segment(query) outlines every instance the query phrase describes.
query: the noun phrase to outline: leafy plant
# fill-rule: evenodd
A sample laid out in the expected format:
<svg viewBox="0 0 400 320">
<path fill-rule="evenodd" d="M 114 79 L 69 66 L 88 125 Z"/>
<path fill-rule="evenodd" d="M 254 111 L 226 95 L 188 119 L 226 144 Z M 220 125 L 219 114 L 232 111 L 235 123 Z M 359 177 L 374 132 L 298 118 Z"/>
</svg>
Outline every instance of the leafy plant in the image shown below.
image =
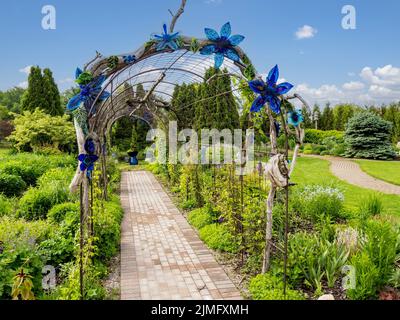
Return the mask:
<svg viewBox="0 0 400 320">
<path fill-rule="evenodd" d="M 372 217 L 380 214 L 383 212 L 384 206 L 382 201 L 380 197 L 376 194 L 372 194 L 367 198 L 362 201 L 360 207 L 360 214 L 365 215 L 368 217 Z"/>
<path fill-rule="evenodd" d="M 8 197 L 20 196 L 27 186 L 25 182 L 22 179 L 22 178 L 16 175 L 12 175 L 5 173 L 1 173 L 0 171 L 0 194 L 3 194 Z"/>
<path fill-rule="evenodd" d="M 355 288 L 347 290 L 347 295 L 350 299 L 355 300 L 363 300 L 372 298 L 376 298 L 378 285 L 380 281 L 379 269 L 373 262 L 369 255 L 365 252 L 361 252 L 351 258 L 350 264 L 355 268 L 356 276 L 356 284 Z"/>
<path fill-rule="evenodd" d="M 200 230 L 200 237 L 206 244 L 210 248 L 214 250 L 218 250 L 226 252 L 235 253 L 237 252 L 239 247 L 237 239 L 231 234 L 229 232 L 226 226 L 222 224 L 212 224 L 207 226 L 206 226 Z"/>
<path fill-rule="evenodd" d="M 305 300 L 305 295 L 299 291 L 294 290 L 287 288 L 285 297 L 283 290 L 283 283 L 282 279 L 268 273 L 267 274 L 259 275 L 251 279 L 249 286 L 249 290 L 254 300 Z"/>
<path fill-rule="evenodd" d="M 23 300 L 34 300 L 34 295 L 32 291 L 33 287 L 32 277 L 28 274 L 24 273 L 24 269 L 21 269 L 19 273 L 14 277 L 14 281 L 12 289 L 12 293 L 11 293 L 13 300 L 19 300 L 20 298 Z"/>
<path fill-rule="evenodd" d="M 188 219 L 191 225 L 192 225 L 197 229 L 199 230 L 206 226 L 211 224 L 214 222 L 213 219 L 212 215 L 210 212 L 209 208 L 205 207 L 191 211 L 188 216 Z"/>
</svg>

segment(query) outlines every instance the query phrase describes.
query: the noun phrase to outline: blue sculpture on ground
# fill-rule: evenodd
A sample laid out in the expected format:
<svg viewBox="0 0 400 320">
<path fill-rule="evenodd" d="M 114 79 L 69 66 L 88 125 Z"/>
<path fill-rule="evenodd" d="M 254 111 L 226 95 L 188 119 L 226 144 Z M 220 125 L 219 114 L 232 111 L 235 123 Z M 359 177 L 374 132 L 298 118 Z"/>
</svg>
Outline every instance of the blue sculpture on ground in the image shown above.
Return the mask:
<svg viewBox="0 0 400 320">
<path fill-rule="evenodd" d="M 133 151 L 129 152 L 128 151 L 129 158 L 130 156 L 130 162 L 129 160 L 130 165 L 135 166 L 139 164 L 137 157 L 138 153 L 139 152 Z"/>
</svg>

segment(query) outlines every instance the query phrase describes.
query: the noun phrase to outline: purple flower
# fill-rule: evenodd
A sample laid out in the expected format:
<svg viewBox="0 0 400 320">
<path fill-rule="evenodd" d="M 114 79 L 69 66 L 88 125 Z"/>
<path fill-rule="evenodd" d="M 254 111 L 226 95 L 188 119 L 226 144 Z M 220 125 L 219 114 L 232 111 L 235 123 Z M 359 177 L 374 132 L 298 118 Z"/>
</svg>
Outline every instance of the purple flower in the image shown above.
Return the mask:
<svg viewBox="0 0 400 320">
<path fill-rule="evenodd" d="M 251 90 L 259 95 L 253 103 L 251 108 L 251 112 L 259 112 L 264 106 L 268 102 L 270 106 L 271 110 L 277 114 L 280 114 L 281 101 L 278 96 L 288 93 L 293 87 L 293 85 L 287 82 L 277 85 L 277 82 L 279 78 L 279 69 L 277 65 L 270 71 L 265 83 L 262 79 L 253 80 L 249 82 L 249 86 Z"/>
<path fill-rule="evenodd" d="M 213 29 L 207 28 L 205 30 L 206 35 L 208 39 L 211 43 L 203 47 L 199 52 L 203 55 L 210 55 L 215 54 L 215 68 L 218 69 L 221 67 L 224 61 L 225 57 L 239 63 L 240 58 L 235 48 L 237 46 L 246 38 L 241 35 L 235 35 L 231 36 L 231 26 L 229 22 L 223 26 L 219 36 L 218 32 Z"/>
</svg>

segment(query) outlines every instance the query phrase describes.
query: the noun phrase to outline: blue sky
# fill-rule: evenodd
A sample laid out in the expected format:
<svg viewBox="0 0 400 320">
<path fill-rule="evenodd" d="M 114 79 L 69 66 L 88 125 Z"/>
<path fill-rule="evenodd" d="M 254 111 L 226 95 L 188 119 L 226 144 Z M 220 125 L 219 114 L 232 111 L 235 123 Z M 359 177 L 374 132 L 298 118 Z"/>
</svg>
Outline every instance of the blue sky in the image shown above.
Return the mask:
<svg viewBox="0 0 400 320">
<path fill-rule="evenodd" d="M 400 11 L 400 1 L 396 0 L 302 0 L 273 1 L 267 0 L 188 0 L 186 11 L 175 28 L 187 35 L 204 37 L 203 27 L 220 28 L 225 22 L 230 21 L 234 32 L 245 35 L 246 39 L 242 45 L 260 73 L 267 73 L 272 66 L 279 64 L 283 78 L 296 85 L 295 90 L 313 102 L 324 103 L 329 100 L 333 103 L 341 102 L 378 103 L 394 101 L 400 98 L 400 40 L 398 22 L 398 15 Z M 3 0 L 0 15 L 0 35 L 2 44 L 0 52 L 0 91 L 19 85 L 23 86 L 27 76 L 23 69 L 31 65 L 51 68 L 61 89 L 73 86 L 72 79 L 76 66 L 81 66 L 93 57 L 96 49 L 105 55 L 133 51 L 150 38 L 150 34 L 160 31 L 163 22 L 170 22 L 169 9 L 176 10 L 181 0 L 78 0 Z M 41 28 L 42 6 L 52 4 L 57 11 L 57 30 L 46 30 Z M 343 17 L 342 6 L 352 4 L 356 8 L 357 30 L 343 30 L 341 22 Z M 295 35 L 300 30 L 304 36 L 301 40 Z"/>
</svg>

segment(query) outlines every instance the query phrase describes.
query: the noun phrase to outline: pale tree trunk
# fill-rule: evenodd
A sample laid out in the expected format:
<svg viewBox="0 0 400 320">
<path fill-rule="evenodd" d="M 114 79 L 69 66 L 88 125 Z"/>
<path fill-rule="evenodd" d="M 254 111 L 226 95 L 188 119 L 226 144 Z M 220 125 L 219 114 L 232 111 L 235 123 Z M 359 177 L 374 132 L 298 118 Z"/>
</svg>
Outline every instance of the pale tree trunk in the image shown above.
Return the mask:
<svg viewBox="0 0 400 320">
<path fill-rule="evenodd" d="M 265 245 L 263 261 L 262 273 L 266 273 L 268 271 L 270 267 L 271 245 L 272 237 L 273 215 L 273 205 L 276 192 L 276 187 L 272 184 L 271 187 L 267 201 L 266 224 L 266 228 Z"/>
</svg>

